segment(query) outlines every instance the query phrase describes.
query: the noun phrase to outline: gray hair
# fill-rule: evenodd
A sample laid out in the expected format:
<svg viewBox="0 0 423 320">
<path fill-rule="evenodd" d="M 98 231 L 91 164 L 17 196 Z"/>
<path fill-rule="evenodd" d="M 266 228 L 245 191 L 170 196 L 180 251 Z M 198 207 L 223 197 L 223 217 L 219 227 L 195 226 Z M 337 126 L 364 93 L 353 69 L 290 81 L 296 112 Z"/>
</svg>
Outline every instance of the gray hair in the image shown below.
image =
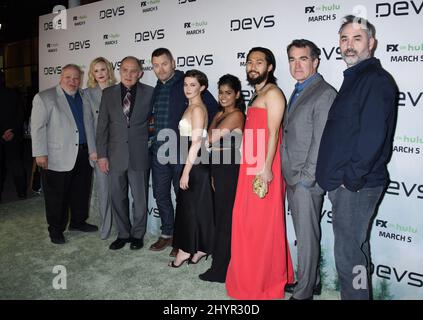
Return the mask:
<svg viewBox="0 0 423 320">
<path fill-rule="evenodd" d="M 341 26 L 338 33 L 341 34 L 341 33 L 345 26 L 349 24 L 354 23 L 359 25 L 361 29 L 365 30 L 368 36 L 368 38 L 375 38 L 376 30 L 373 24 L 372 24 L 367 20 L 364 18 L 352 15 L 348 15 L 344 17 L 343 17 Z"/>
<path fill-rule="evenodd" d="M 83 72 L 81 68 L 77 65 L 72 63 L 69 63 L 62 67 L 62 74 L 64 70 L 72 68 L 78 71 L 80 76 L 84 73 Z"/>
<path fill-rule="evenodd" d="M 137 57 L 133 56 L 128 56 L 124 57 L 121 61 L 121 65 L 127 60 L 131 60 L 135 61 L 141 71 L 143 70 L 142 67 L 142 62 Z"/>
</svg>

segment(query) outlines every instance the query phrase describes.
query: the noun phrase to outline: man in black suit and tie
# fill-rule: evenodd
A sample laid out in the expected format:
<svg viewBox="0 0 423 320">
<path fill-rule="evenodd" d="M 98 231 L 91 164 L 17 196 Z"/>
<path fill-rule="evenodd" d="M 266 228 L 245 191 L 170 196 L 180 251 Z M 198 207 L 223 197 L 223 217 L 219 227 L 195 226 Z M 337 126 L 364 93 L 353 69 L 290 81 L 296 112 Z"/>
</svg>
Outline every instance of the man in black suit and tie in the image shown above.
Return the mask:
<svg viewBox="0 0 423 320">
<path fill-rule="evenodd" d="M 6 173 L 6 170 L 10 170 L 13 176 L 17 194 L 20 199 L 26 198 L 26 188 L 27 190 L 26 176 L 22 159 L 22 127 L 23 121 L 20 106 L 19 98 L 16 92 L 12 89 L 6 88 L 4 78 L 3 72 L 0 72 L 0 99 L 1 103 L 0 112 L 0 200 Z"/>
<path fill-rule="evenodd" d="M 146 231 L 147 215 L 147 201 L 149 164 L 148 145 L 148 122 L 151 111 L 151 99 L 154 88 L 139 82 L 143 73 L 141 63 L 136 57 L 128 56 L 121 61 L 120 74 L 121 82 L 114 86 L 104 89 L 100 106 L 96 136 L 98 163 L 101 171 L 108 174 L 111 189 L 112 212 L 118 232 L 118 238 L 108 247 L 112 250 L 120 249 L 130 242 L 130 249 L 139 249 L 143 247 L 143 238 Z M 129 215 L 128 185 L 130 187 L 134 201 L 134 207 L 133 226 L 130 222 Z"/>
</svg>

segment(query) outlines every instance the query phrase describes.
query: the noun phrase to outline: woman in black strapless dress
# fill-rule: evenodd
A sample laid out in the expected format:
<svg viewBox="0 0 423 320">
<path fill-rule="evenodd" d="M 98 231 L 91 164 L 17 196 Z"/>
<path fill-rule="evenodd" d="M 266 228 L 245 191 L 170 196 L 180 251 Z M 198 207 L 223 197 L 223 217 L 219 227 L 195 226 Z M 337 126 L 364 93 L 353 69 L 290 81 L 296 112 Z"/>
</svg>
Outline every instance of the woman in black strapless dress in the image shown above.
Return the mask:
<svg viewBox="0 0 423 320">
<path fill-rule="evenodd" d="M 232 211 L 235 198 L 240 159 L 240 146 L 242 139 L 242 132 L 244 127 L 245 117 L 244 113 L 245 105 L 241 92 L 241 82 L 237 77 L 228 74 L 221 77 L 218 83 L 219 95 L 218 95 L 221 111 L 216 114 L 209 128 L 208 133 L 209 142 L 211 145 L 211 172 L 213 181 L 214 193 L 215 237 L 212 255 L 213 259 L 211 268 L 204 273 L 199 275 L 200 279 L 207 281 L 224 283 L 226 278 L 226 273 L 230 259 L 231 244 Z"/>
</svg>

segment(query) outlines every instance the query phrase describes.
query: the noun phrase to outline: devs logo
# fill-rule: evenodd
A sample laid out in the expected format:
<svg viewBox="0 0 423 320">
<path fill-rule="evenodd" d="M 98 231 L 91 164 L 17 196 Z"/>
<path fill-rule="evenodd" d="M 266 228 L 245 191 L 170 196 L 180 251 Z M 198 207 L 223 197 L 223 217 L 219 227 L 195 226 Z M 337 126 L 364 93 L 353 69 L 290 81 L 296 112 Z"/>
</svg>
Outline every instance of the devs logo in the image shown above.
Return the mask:
<svg viewBox="0 0 423 320">
<path fill-rule="evenodd" d="M 419 288 L 423 287 L 423 274 L 417 272 L 404 269 L 404 270 L 393 266 L 385 265 L 380 264 L 373 268 L 376 276 L 380 278 L 390 280 L 390 281 L 405 284 L 410 286 Z"/>
<path fill-rule="evenodd" d="M 323 57 L 327 59 L 325 60 L 342 60 L 341 51 L 340 47 L 332 47 L 328 48 L 326 47 L 322 47 L 322 49 Z"/>
<path fill-rule="evenodd" d="M 230 31 L 249 30 L 264 28 L 273 28 L 275 25 L 275 16 L 273 15 L 266 15 L 268 16 L 253 17 L 249 17 L 238 19 L 234 19 L 230 21 Z"/>
<path fill-rule="evenodd" d="M 206 31 L 205 27 L 208 25 L 207 21 L 202 20 L 204 21 L 185 22 L 184 25 L 184 29 L 186 33 L 187 36 L 191 35 L 195 35 L 204 34 Z"/>
<path fill-rule="evenodd" d="M 398 92 L 398 106 L 415 107 L 423 105 L 423 92 L 415 92 L 406 91 L 402 92 Z"/>
<path fill-rule="evenodd" d="M 423 0 L 412 0 L 410 1 L 400 1 L 392 3 L 385 2 L 376 4 L 376 17 L 379 18 L 387 17 L 392 15 L 395 16 L 421 15 L 423 11 Z"/>
<path fill-rule="evenodd" d="M 423 62 L 423 41 L 422 43 L 394 44 L 386 44 L 386 51 L 391 54 L 390 61 L 393 62 L 410 63 L 419 62 Z"/>
<path fill-rule="evenodd" d="M 158 11 L 158 5 L 160 4 L 160 0 L 151 0 L 149 1 L 141 1 L 140 4 L 141 9 L 142 7 L 142 12 L 144 13 L 148 13 L 156 11 Z"/>
<path fill-rule="evenodd" d="M 178 2 L 180 5 L 192 3 L 198 1 L 196 0 L 178 0 Z"/>
<path fill-rule="evenodd" d="M 77 51 L 85 49 L 89 49 L 91 47 L 90 40 L 81 40 L 83 41 L 70 42 L 69 45 L 69 51 Z"/>
<path fill-rule="evenodd" d="M 152 30 L 141 32 L 139 32 L 135 33 L 135 42 L 137 43 L 141 42 L 145 42 L 153 40 L 160 40 L 165 38 L 165 30 L 163 29 L 155 29 L 157 30 Z"/>
<path fill-rule="evenodd" d="M 306 6 L 304 11 L 305 13 L 308 17 L 308 22 L 318 22 L 331 21 L 336 20 L 337 16 L 337 11 L 338 13 L 341 9 L 341 5 L 337 4 L 333 4 L 329 5 L 309 6 Z"/>
<path fill-rule="evenodd" d="M 120 7 L 101 10 L 99 13 L 99 19 L 102 20 L 112 18 L 119 16 L 123 16 L 125 13 L 125 6 L 120 6 Z"/>
<path fill-rule="evenodd" d="M 154 207 L 148 209 L 148 216 L 152 216 L 156 218 L 160 218 L 159 212 L 158 208 L 152 208 Z"/>
<path fill-rule="evenodd" d="M 105 46 L 117 45 L 119 43 L 118 39 L 120 38 L 120 34 L 114 33 L 110 34 L 107 34 L 103 35 L 103 38 Z"/>
<path fill-rule="evenodd" d="M 63 26 L 62 21 L 63 20 L 59 19 L 54 22 L 58 24 L 57 25 L 56 28 L 53 23 L 53 21 L 45 23 L 44 24 L 44 31 L 47 31 L 55 29 L 65 29 L 61 26 Z"/>
<path fill-rule="evenodd" d="M 204 55 L 199 55 L 183 56 L 177 57 L 176 63 L 177 62 L 177 67 L 192 67 L 209 66 L 213 65 L 214 61 L 213 58 L 213 54 L 206 54 Z"/>
<path fill-rule="evenodd" d="M 120 69 L 121 62 L 119 61 L 113 62 L 115 61 L 112 61 L 110 62 L 114 71 L 119 71 Z"/>
<path fill-rule="evenodd" d="M 62 70 L 62 67 L 60 66 L 57 66 L 53 67 L 45 67 L 44 70 L 44 75 L 60 75 Z"/>
<path fill-rule="evenodd" d="M 237 59 L 239 62 L 239 66 L 241 67 L 245 67 L 246 65 L 246 52 L 237 52 Z"/>
<path fill-rule="evenodd" d="M 391 181 L 387 189 L 386 193 L 390 195 L 418 199 L 423 199 L 423 184 L 420 185 L 416 183 L 409 182 L 405 182 Z M 421 144 L 422 142 L 423 144 L 423 138 L 417 137 L 414 139 L 419 139 Z"/>
<path fill-rule="evenodd" d="M 253 96 L 254 94 L 254 90 L 250 89 L 251 90 L 241 90 L 241 93 L 245 102 L 248 103 Z"/>
</svg>

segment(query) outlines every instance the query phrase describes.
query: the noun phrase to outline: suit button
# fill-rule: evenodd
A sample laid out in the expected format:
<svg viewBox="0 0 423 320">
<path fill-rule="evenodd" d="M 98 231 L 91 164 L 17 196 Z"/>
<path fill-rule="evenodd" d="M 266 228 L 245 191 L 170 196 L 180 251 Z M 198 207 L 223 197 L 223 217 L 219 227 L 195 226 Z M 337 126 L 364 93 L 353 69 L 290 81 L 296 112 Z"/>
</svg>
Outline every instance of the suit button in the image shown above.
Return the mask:
<svg viewBox="0 0 423 320">
<path fill-rule="evenodd" d="M 128 141 L 125 142 L 128 143 Z"/>
<path fill-rule="evenodd" d="M 78 130 L 76 130 L 76 133 L 78 133 Z"/>
<path fill-rule="evenodd" d="M 78 146 L 78 144 L 75 144 L 75 146 Z"/>
<path fill-rule="evenodd" d="M 127 127 L 128 128 L 130 128 L 129 124 Z"/>
<path fill-rule="evenodd" d="M 285 133 L 289 132 L 285 129 L 284 132 Z"/>
<path fill-rule="evenodd" d="M 98 114 L 99 112 L 97 109 L 96 113 Z"/>
</svg>

